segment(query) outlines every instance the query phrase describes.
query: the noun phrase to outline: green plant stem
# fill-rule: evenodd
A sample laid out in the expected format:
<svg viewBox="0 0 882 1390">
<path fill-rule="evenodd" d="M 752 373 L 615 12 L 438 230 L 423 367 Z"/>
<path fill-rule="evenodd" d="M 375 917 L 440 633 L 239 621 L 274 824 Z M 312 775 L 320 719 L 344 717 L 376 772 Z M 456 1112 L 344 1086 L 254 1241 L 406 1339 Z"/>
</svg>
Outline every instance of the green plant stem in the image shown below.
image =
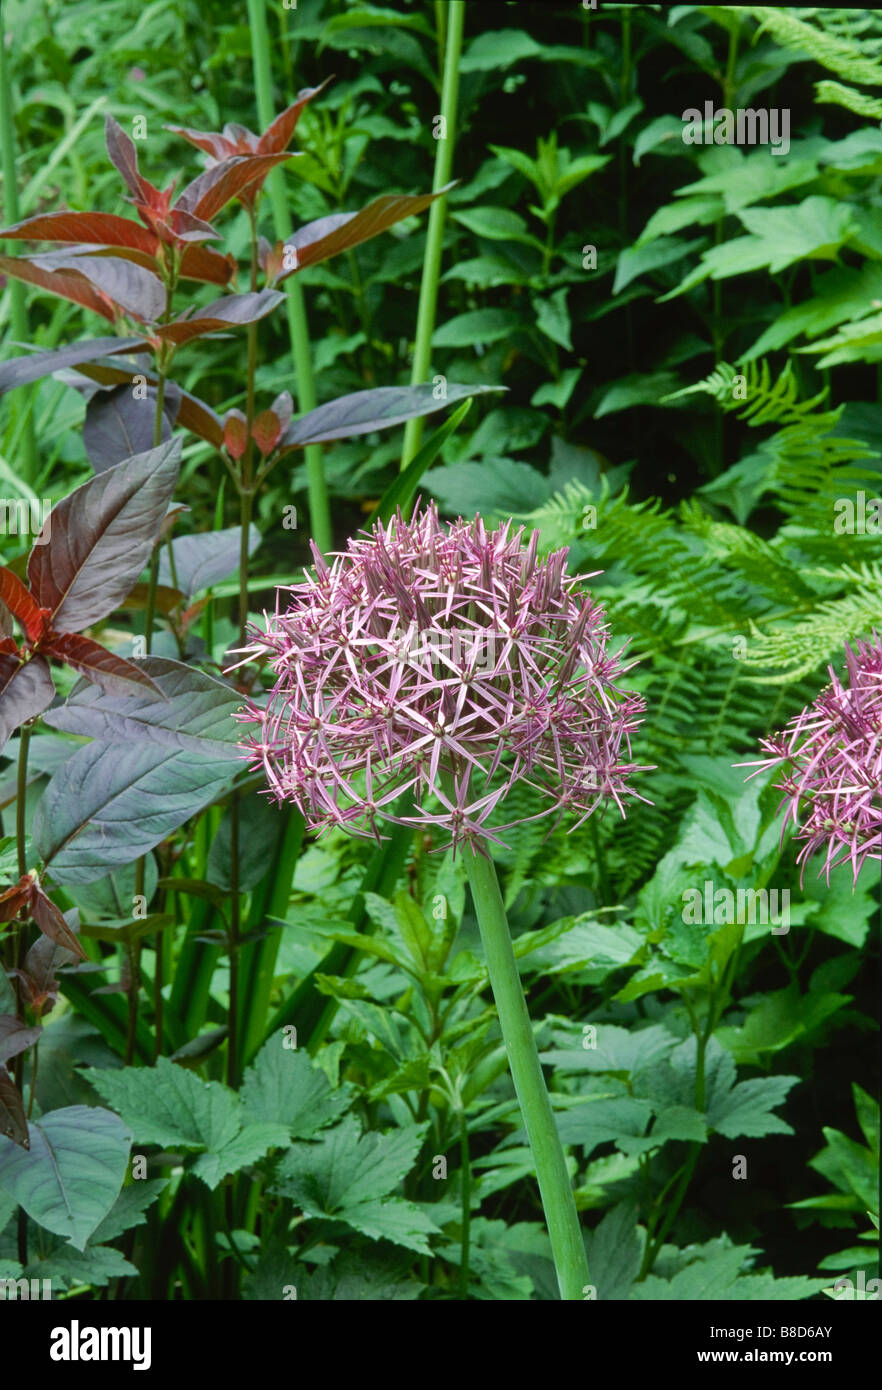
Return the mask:
<svg viewBox="0 0 882 1390">
<path fill-rule="evenodd" d="M 287 307 L 292 355 L 296 377 L 296 390 L 299 409 L 303 412 L 313 409 L 317 401 L 304 299 L 299 281 L 295 273 L 284 282 L 288 293 Z M 251 47 L 257 109 L 261 125 L 265 127 L 272 121 L 274 114 L 265 0 L 248 0 L 247 6 L 251 39 Z M 305 450 L 309 515 L 312 538 L 321 551 L 326 553 L 332 545 L 331 518 L 320 445 L 309 445 Z M 276 168 L 268 177 L 266 184 L 272 206 L 276 237 L 284 241 L 290 236 L 293 228 L 285 194 L 282 171 Z"/>
<path fill-rule="evenodd" d="M 471 1186 L 470 1159 L 468 1125 L 465 1109 L 460 1114 L 461 1196 L 461 1249 L 459 1279 L 459 1300 L 467 1300 L 469 1285 Z"/>
<path fill-rule="evenodd" d="M 568 1302 L 584 1298 L 584 1286 L 590 1282 L 587 1259 L 568 1170 L 543 1074 L 516 962 L 501 893 L 493 862 L 467 850 L 464 858 L 504 1042 L 534 1161 L 562 1299 Z"/>
<path fill-rule="evenodd" d="M 28 757 L 31 729 L 30 724 L 23 724 L 19 734 L 19 753 L 17 775 L 16 802 L 16 832 L 17 860 L 19 876 L 23 876 L 27 871 L 26 842 L 26 805 Z"/>
<path fill-rule="evenodd" d="M 136 1036 L 138 1003 L 140 988 L 140 961 L 142 944 L 140 940 L 128 946 L 129 980 L 125 1056 L 125 1065 L 131 1065 L 134 1058 Z M 151 556 L 145 616 L 145 651 L 149 655 L 152 649 L 152 633 L 155 614 L 159 567 L 160 545 L 155 545 Z M 153 447 L 157 448 L 162 441 L 162 429 L 167 363 L 157 363 L 157 391 L 153 432 Z M 142 856 L 136 862 L 134 891 L 136 899 L 144 895 L 147 857 Z M 157 952 L 157 975 L 162 977 L 158 962 L 159 946 Z M 171 288 L 167 292 L 167 303 L 171 302 L 171 292 Z M 161 1017 L 158 1021 L 161 1029 Z"/>
<path fill-rule="evenodd" d="M 2 168 L 4 200 L 3 222 L 10 225 L 18 222 L 20 215 L 16 171 L 16 145 L 13 112 L 13 96 L 9 73 L 4 29 L 0 18 L 0 146 L 2 150 Z M 35 481 L 37 470 L 37 455 L 32 407 L 33 394 L 36 388 L 31 387 L 22 406 L 23 433 L 16 454 L 16 463 L 25 481 L 30 485 Z M 14 341 L 26 344 L 29 340 L 29 327 L 24 284 L 11 277 L 6 288 L 10 298 L 11 336 Z"/>
<path fill-rule="evenodd" d="M 152 649 L 152 632 L 156 608 L 156 594 L 158 582 L 160 548 L 158 544 L 153 550 L 151 557 L 145 618 L 145 651 L 149 655 Z M 157 393 L 153 434 L 153 448 L 158 447 L 162 440 L 162 423 L 166 376 L 165 367 L 159 367 L 157 374 Z"/>
<path fill-rule="evenodd" d="M 423 263 L 411 381 L 413 385 L 424 383 L 429 370 L 431 353 L 431 341 L 435 323 L 445 215 L 445 199 L 437 199 L 430 207 L 426 247 Z M 464 0 L 450 0 L 447 9 L 447 30 L 440 114 L 446 119 L 445 137 L 437 141 L 435 165 L 432 188 L 435 193 L 449 181 L 454 155 L 459 81 L 459 67 L 462 44 L 465 8 Z M 406 424 L 400 469 L 405 469 L 420 447 L 423 430 L 423 420 L 417 417 Z"/>
<path fill-rule="evenodd" d="M 246 445 L 238 481 L 240 505 L 239 601 L 238 605 L 239 647 L 245 646 L 248 614 L 249 541 L 255 485 L 254 478 L 252 429 L 255 416 L 255 390 L 257 359 L 257 324 L 249 324 L 247 333 L 246 416 Z M 239 1072 L 239 1001 L 241 922 L 240 861 L 241 798 L 239 790 L 234 787 L 231 795 L 230 814 L 231 842 L 229 958 L 229 988 L 226 1079 L 229 1086 L 237 1087 Z M 250 205 L 247 210 L 250 224 L 250 290 L 256 293 L 258 282 L 258 235 L 255 209 Z"/>
<path fill-rule="evenodd" d="M 20 877 L 27 872 L 27 863 L 25 841 L 26 815 L 27 767 L 31 728 L 28 724 L 20 728 L 16 799 L 16 838 L 18 867 Z M 19 1263 L 24 1267 L 28 1261 L 27 1212 L 20 1205 L 17 1217 L 17 1250 Z M 23 969 L 26 952 L 27 938 L 26 923 L 19 923 L 16 934 L 16 963 L 19 969 Z M 15 1059 L 13 1070 L 13 1081 L 21 1096 L 23 1085 L 24 1052 L 20 1052 Z M 20 987 L 16 992 L 16 1013 L 21 1022 L 25 1020 L 22 992 Z M 29 1118 L 37 1073 L 35 1069 L 28 1112 Z"/>
</svg>

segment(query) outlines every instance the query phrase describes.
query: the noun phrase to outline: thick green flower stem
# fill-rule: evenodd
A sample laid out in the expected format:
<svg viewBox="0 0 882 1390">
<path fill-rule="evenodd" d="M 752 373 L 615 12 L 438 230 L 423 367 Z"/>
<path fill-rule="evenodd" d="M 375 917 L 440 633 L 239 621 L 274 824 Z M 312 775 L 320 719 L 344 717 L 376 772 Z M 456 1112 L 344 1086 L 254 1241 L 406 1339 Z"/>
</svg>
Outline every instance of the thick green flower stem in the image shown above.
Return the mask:
<svg viewBox="0 0 882 1390">
<path fill-rule="evenodd" d="M 584 1299 L 584 1287 L 590 1283 L 587 1261 L 573 1191 L 542 1070 L 522 988 L 495 868 L 492 861 L 465 849 L 464 858 L 510 1068 L 534 1161 L 562 1299 L 568 1301 Z"/>
<path fill-rule="evenodd" d="M 300 411 L 307 412 L 316 406 L 317 398 L 304 296 L 297 275 L 291 275 L 283 282 L 288 295 L 287 308 L 292 358 L 295 372 L 297 401 Z M 247 0 L 256 103 L 260 125 L 266 129 L 275 115 L 270 55 L 272 51 L 268 34 L 265 0 Z M 307 445 L 304 452 L 307 476 L 307 493 L 311 536 L 320 550 L 326 554 L 332 546 L 332 526 L 321 444 Z M 284 242 L 292 234 L 293 228 L 282 170 L 277 168 L 267 177 L 266 186 L 272 210 L 276 237 Z"/>
<path fill-rule="evenodd" d="M 432 336 L 435 324 L 445 216 L 445 198 L 440 198 L 431 204 L 421 281 L 411 382 L 414 386 L 424 383 L 430 366 Z M 464 0 L 450 0 L 447 9 L 447 25 L 444 40 L 445 50 L 440 113 L 447 125 L 443 137 L 437 139 L 433 187 L 435 193 L 450 180 L 455 141 L 460 61 L 465 9 Z M 416 417 L 406 424 L 401 465 L 402 472 L 418 451 L 421 443 L 424 421 Z M 441 40 L 440 25 L 443 9 L 439 7 L 439 45 Z"/>
</svg>

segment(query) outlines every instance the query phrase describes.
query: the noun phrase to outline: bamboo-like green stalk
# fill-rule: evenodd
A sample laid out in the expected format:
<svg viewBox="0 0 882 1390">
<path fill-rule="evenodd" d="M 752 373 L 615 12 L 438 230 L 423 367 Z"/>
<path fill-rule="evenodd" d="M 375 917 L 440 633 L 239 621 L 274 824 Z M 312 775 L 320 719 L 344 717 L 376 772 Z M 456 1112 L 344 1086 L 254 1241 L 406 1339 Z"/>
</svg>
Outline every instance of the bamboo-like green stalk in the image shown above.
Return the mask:
<svg viewBox="0 0 882 1390">
<path fill-rule="evenodd" d="M 287 307 L 292 356 L 295 369 L 298 407 L 304 412 L 314 408 L 317 401 L 304 298 L 297 276 L 292 274 L 285 283 L 288 292 Z M 261 126 L 265 128 L 274 117 L 271 73 L 265 0 L 249 0 L 247 5 L 251 37 L 252 60 L 258 116 Z M 320 445 L 309 445 L 305 451 L 309 516 L 312 539 L 323 553 L 330 550 L 332 542 L 331 518 Z M 285 195 L 282 170 L 274 169 L 266 182 L 273 213 L 276 237 L 284 242 L 291 234 L 293 226 Z"/>
<path fill-rule="evenodd" d="M 466 850 L 464 858 L 490 979 L 513 1080 L 533 1157 L 562 1300 L 583 1300 L 585 1287 L 590 1282 L 587 1259 L 567 1166 L 538 1055 L 535 1040 L 518 971 L 505 910 L 492 860 Z"/>
<path fill-rule="evenodd" d="M 434 201 L 430 208 L 426 246 L 424 255 L 411 379 L 413 385 L 424 383 L 429 370 L 431 357 L 431 341 L 435 325 L 445 214 L 445 198 Z M 444 137 L 437 140 L 433 188 L 435 193 L 449 181 L 454 154 L 460 65 L 465 9 L 464 0 L 450 0 L 447 10 L 446 42 L 440 113 L 446 123 Z M 406 424 L 401 463 L 402 471 L 407 466 L 419 448 L 423 431 L 423 419 L 418 417 Z"/>
<path fill-rule="evenodd" d="M 13 224 L 19 221 L 19 205 L 16 175 L 16 147 L 12 103 L 12 91 L 8 67 L 4 29 L 0 21 L 0 156 L 2 160 L 4 223 Z M 14 405 L 13 409 L 24 409 L 20 456 L 16 462 L 25 481 L 30 484 L 35 481 L 37 469 L 37 457 L 32 408 L 33 392 L 36 388 L 30 388 L 22 405 Z M 29 330 L 24 283 L 10 277 L 6 288 L 10 298 L 12 339 L 23 344 L 29 341 Z"/>
</svg>

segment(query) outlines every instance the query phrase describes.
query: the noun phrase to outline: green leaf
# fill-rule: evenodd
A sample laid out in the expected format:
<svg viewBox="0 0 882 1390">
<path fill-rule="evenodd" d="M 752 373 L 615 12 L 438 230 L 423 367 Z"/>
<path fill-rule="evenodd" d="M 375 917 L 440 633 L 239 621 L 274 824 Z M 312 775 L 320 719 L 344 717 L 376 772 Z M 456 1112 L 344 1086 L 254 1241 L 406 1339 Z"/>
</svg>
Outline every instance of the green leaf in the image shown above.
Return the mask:
<svg viewBox="0 0 882 1390">
<path fill-rule="evenodd" d="M 637 1209 L 632 1204 L 625 1202 L 617 1205 L 607 1212 L 594 1230 L 586 1235 L 585 1241 L 591 1278 L 595 1286 L 597 1300 L 625 1299 L 640 1269 L 645 1235 L 636 1225 Z"/>
<path fill-rule="evenodd" d="M 209 1148 L 217 1151 L 234 1138 L 239 1130 L 238 1101 L 234 1093 L 216 1081 L 204 1082 L 192 1072 L 160 1056 L 154 1069 L 126 1067 L 119 1070 L 88 1069 L 83 1073 L 97 1091 L 123 1118 L 131 1128 L 136 1142 L 158 1144 L 166 1147 Z"/>
<path fill-rule="evenodd" d="M 115 1203 L 125 1176 L 132 1137 L 121 1118 L 99 1107 L 75 1106 L 53 1111 L 29 1124 L 30 1148 L 27 1152 L 5 1137 L 0 1135 L 0 1188 L 22 1206 L 35 1222 L 56 1234 L 68 1238 L 78 1250 L 84 1250 L 87 1241 Z"/>
<path fill-rule="evenodd" d="M 557 1125 L 563 1144 L 577 1144 L 583 1146 L 586 1158 L 601 1144 L 613 1141 L 625 1152 L 629 1152 L 625 1146 L 632 1139 L 643 1140 L 653 1109 L 651 1101 L 625 1096 L 588 1097 L 582 1104 L 557 1116 Z"/>
<path fill-rule="evenodd" d="M 490 344 L 507 337 L 522 325 L 521 316 L 513 310 L 497 308 L 486 308 L 467 312 L 456 316 L 437 328 L 432 336 L 432 346 L 440 348 L 472 347 L 478 344 Z"/>
<path fill-rule="evenodd" d="M 542 45 L 523 30 L 510 29 L 503 31 L 487 31 L 475 38 L 466 50 L 459 63 L 459 71 L 463 73 L 501 70 L 527 58 L 541 57 L 544 51 Z"/>
<path fill-rule="evenodd" d="M 632 374 L 621 379 L 606 390 L 595 407 L 594 415 L 595 419 L 643 404 L 659 404 L 661 398 L 679 385 L 679 378 L 673 372 L 661 372 L 652 374 Z"/>
<path fill-rule="evenodd" d="M 54 1292 L 62 1288 L 69 1288 L 80 1285 L 90 1285 L 94 1287 L 106 1287 L 112 1280 L 138 1275 L 138 1270 L 120 1251 L 108 1246 L 90 1242 L 83 1252 L 68 1246 L 56 1250 L 47 1256 L 28 1265 L 24 1277 L 38 1279 L 51 1279 Z"/>
<path fill-rule="evenodd" d="M 374 1238 L 384 1238 L 422 1253 L 430 1253 L 426 1237 L 438 1228 L 424 1210 L 403 1199 L 394 1198 L 386 1211 L 386 1200 L 411 1169 L 428 1130 L 427 1124 L 411 1125 L 384 1134 L 373 1132 L 359 1136 L 359 1125 L 354 1116 L 349 1116 L 315 1143 L 295 1145 L 279 1163 L 274 1191 L 292 1199 L 308 1217 L 340 1220 Z"/>
<path fill-rule="evenodd" d="M 561 288 L 546 298 L 534 297 L 533 303 L 537 316 L 537 326 L 545 335 L 568 351 L 572 351 L 570 316 L 566 302 L 567 288 Z"/>
<path fill-rule="evenodd" d="M 839 249 L 851 239 L 857 228 L 851 208 L 832 198 L 812 196 L 795 206 L 787 207 L 742 209 L 737 215 L 752 235 L 723 242 L 704 253 L 701 265 L 659 302 L 663 302 L 685 292 L 710 277 L 716 280 L 766 267 L 774 274 L 801 260 L 835 259 Z"/>
<path fill-rule="evenodd" d="M 254 1123 L 275 1122 L 285 1127 L 291 1139 L 308 1139 L 323 1127 L 339 1117 L 348 1104 L 349 1087 L 332 1090 L 325 1074 L 315 1066 L 305 1051 L 286 1047 L 288 1036 L 280 1031 L 268 1039 L 245 1074 L 240 1094 L 243 1116 Z"/>
<path fill-rule="evenodd" d="M 388 1197 L 382 1200 L 362 1202 L 346 1211 L 342 1217 L 350 1226 L 375 1240 L 384 1239 L 428 1256 L 431 1252 L 427 1237 L 439 1233 L 439 1228 L 426 1209 L 409 1200 L 396 1197 Z"/>
<path fill-rule="evenodd" d="M 742 164 L 705 177 L 677 191 L 677 197 L 702 197 L 712 194 L 722 196 L 726 213 L 734 213 L 754 203 L 777 195 L 787 190 L 813 182 L 818 178 L 818 169 L 814 160 L 804 159 L 784 162 L 770 158 L 767 150 L 759 150 L 744 157 Z"/>
<path fill-rule="evenodd" d="M 144 1213 L 153 1203 L 168 1184 L 167 1178 L 148 1180 L 137 1180 L 123 1187 L 109 1212 L 94 1230 L 90 1239 L 90 1246 L 106 1244 L 133 1227 L 145 1224 L 146 1220 Z"/>
<path fill-rule="evenodd" d="M 430 471 L 425 478 L 427 489 L 449 510 L 461 514 L 479 512 L 486 518 L 523 514 L 541 506 L 548 498 L 549 486 L 546 478 L 533 466 L 516 460 L 486 457 L 480 462 L 465 462 L 452 464 Z"/>
<path fill-rule="evenodd" d="M 653 241 L 627 248 L 620 253 L 612 293 L 617 294 L 637 277 L 682 259 L 687 255 L 703 247 L 706 243 L 704 238 L 686 240 L 674 237 L 660 237 Z"/>
<path fill-rule="evenodd" d="M 774 1107 L 783 1103 L 791 1089 L 801 1078 L 793 1076 L 772 1076 L 743 1081 L 724 1092 L 718 1091 L 710 1098 L 707 1109 L 708 1122 L 711 1128 L 729 1138 L 740 1136 L 758 1137 L 771 1133 L 793 1133 L 791 1126 L 771 1112 Z"/>
<path fill-rule="evenodd" d="M 387 523 L 400 507 L 403 515 L 409 516 L 411 505 L 423 474 L 435 461 L 448 438 L 454 433 L 471 408 L 471 400 L 465 400 L 439 429 L 435 431 L 414 457 L 403 472 L 396 477 L 364 524 L 366 530 L 377 520 Z"/>
<path fill-rule="evenodd" d="M 238 1171 L 262 1157 L 273 1147 L 286 1147 L 288 1138 L 287 1129 L 279 1123 L 248 1124 L 228 1142 L 199 1156 L 191 1167 L 193 1175 L 199 1177 L 213 1191 L 227 1175 Z"/>
<path fill-rule="evenodd" d="M 452 214 L 452 219 L 464 226 L 475 235 L 489 240 L 512 241 L 529 245 L 541 250 L 543 245 L 537 238 L 529 234 L 525 220 L 518 213 L 506 208 L 489 205 L 481 207 L 463 209 Z"/>
</svg>

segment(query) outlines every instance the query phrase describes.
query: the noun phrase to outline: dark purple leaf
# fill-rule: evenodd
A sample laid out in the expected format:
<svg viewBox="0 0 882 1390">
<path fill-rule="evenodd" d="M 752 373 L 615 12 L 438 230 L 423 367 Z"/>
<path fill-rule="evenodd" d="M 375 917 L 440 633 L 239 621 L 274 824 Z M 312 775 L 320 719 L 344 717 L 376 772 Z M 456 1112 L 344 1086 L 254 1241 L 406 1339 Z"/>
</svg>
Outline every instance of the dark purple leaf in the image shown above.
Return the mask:
<svg viewBox="0 0 882 1390">
<path fill-rule="evenodd" d="M 119 315 L 119 310 L 105 293 L 97 289 L 79 271 L 59 268 L 54 270 L 34 259 L 0 256 L 0 273 L 5 273 L 25 282 L 39 287 L 91 310 L 113 323 Z"/>
<path fill-rule="evenodd" d="M 28 384 L 61 369 L 77 366 L 90 360 L 115 353 L 127 352 L 142 345 L 142 340 L 138 338 L 105 337 L 74 343 L 64 348 L 37 352 L 0 363 L 0 394 L 16 387 Z"/>
<path fill-rule="evenodd" d="M 18 664 L 17 659 L 0 653 L 0 751 L 4 747 L 11 734 L 24 722 L 43 713 L 55 697 L 55 689 L 49 666 L 42 656 L 35 656 L 22 665 Z"/>
<path fill-rule="evenodd" d="M 236 526 L 218 531 L 177 537 L 172 542 L 178 587 L 189 597 L 214 585 L 239 568 L 241 527 Z M 161 584 L 172 585 L 170 565 L 164 549 L 160 558 L 159 579 Z M 249 532 L 249 555 L 253 554 L 262 539 L 257 526 L 251 525 Z"/>
<path fill-rule="evenodd" d="M 75 633 L 64 633 L 54 638 L 44 649 L 48 655 L 64 662 L 111 696 L 164 699 L 162 692 L 145 671 L 132 661 L 112 653 L 94 640 Z"/>
<path fill-rule="evenodd" d="M 188 211 L 197 217 L 209 221 L 229 202 L 247 187 L 259 180 L 263 181 L 274 166 L 284 160 L 294 157 L 293 153 L 278 152 L 260 155 L 231 157 L 207 169 L 185 188 L 176 202 L 175 209 Z"/>
<path fill-rule="evenodd" d="M 88 402 L 83 430 L 83 441 L 90 461 L 96 473 L 102 472 L 128 457 L 148 450 L 153 444 L 156 409 L 156 387 L 148 387 L 145 398 L 134 396 L 132 387 L 122 385 L 107 391 L 98 391 Z M 170 438 L 181 400 L 181 393 L 173 383 L 166 383 L 162 417 L 162 443 Z"/>
<path fill-rule="evenodd" d="M 37 888 L 32 899 L 31 908 L 36 925 L 45 936 L 57 946 L 64 948 L 80 959 L 85 960 L 86 955 L 76 936 L 68 925 L 61 911 L 41 889 Z"/>
<path fill-rule="evenodd" d="M 260 149 L 271 152 L 285 149 L 290 141 L 303 108 L 321 92 L 333 78 L 329 77 L 317 87 L 301 89 L 297 94 L 295 101 L 270 124 L 260 137 Z"/>
<path fill-rule="evenodd" d="M 83 212 L 60 211 L 32 217 L 0 232 L 0 239 L 24 239 L 119 247 L 139 250 L 151 256 L 155 255 L 158 243 L 155 235 L 135 221 L 110 214 Z"/>
<path fill-rule="evenodd" d="M 180 398 L 176 422 L 216 447 L 220 447 L 223 442 L 223 423 L 208 405 L 180 388 L 174 387 Z M 112 362 L 99 362 L 82 363 L 77 369 L 81 375 L 105 385 L 127 385 L 130 389 L 136 382 L 136 378 L 144 378 L 150 390 L 156 387 L 156 378 L 146 366 L 118 366 Z"/>
<path fill-rule="evenodd" d="M 31 1047 L 38 1039 L 42 1031 L 42 1027 L 29 1027 L 14 1015 L 4 1014 L 0 1016 L 0 1063 L 4 1063 L 15 1056 Z"/>
<path fill-rule="evenodd" d="M 156 328 L 155 333 L 159 337 L 179 345 L 192 339 L 235 326 L 253 323 L 263 318 L 284 301 L 285 295 L 276 290 L 264 290 L 258 293 L 230 295 L 215 301 L 186 319 L 180 319 Z"/>
<path fill-rule="evenodd" d="M 436 397 L 436 388 L 431 385 L 407 387 L 384 387 L 353 393 L 327 403 L 307 413 L 288 427 L 280 446 L 281 453 L 313 443 L 351 437 L 394 426 L 412 418 L 428 415 L 470 397 L 502 389 L 490 386 L 458 385 L 447 383 L 442 398 Z"/>
<path fill-rule="evenodd" d="M 26 1117 L 21 1096 L 6 1068 L 0 1064 L 0 1133 L 25 1150 L 29 1150 L 29 1137 Z"/>
<path fill-rule="evenodd" d="M 0 599 L 6 608 L 20 623 L 29 638 L 34 641 L 41 635 L 43 628 L 43 617 L 39 605 L 27 587 L 12 570 L 6 567 L 0 567 Z"/>
<path fill-rule="evenodd" d="M 233 715 L 241 705 L 241 697 L 235 689 L 203 672 L 170 659 L 149 657 L 144 659 L 143 666 L 166 698 L 161 702 L 137 695 L 124 698 L 108 695 L 93 686 L 78 685 L 64 703 L 47 716 L 54 728 L 110 743 L 159 744 L 170 750 L 187 750 L 220 760 L 241 761 L 241 753 L 238 746 L 241 730 Z"/>
<path fill-rule="evenodd" d="M 149 201 L 150 184 L 139 175 L 136 148 L 133 142 L 109 113 L 106 118 L 105 135 L 109 158 L 123 178 L 130 193 L 141 201 Z"/>
<path fill-rule="evenodd" d="M 95 289 L 104 294 L 129 315 L 152 324 L 166 311 L 166 290 L 158 276 L 150 270 L 129 260 L 110 255 L 96 255 L 85 251 L 75 252 L 62 252 L 56 251 L 32 257 L 31 264 L 52 273 L 71 271 L 84 277 Z"/>
<path fill-rule="evenodd" d="M 321 219 L 300 228 L 284 245 L 297 251 L 296 264 L 278 276 L 276 281 L 281 282 L 290 274 L 354 247 L 376 236 L 407 217 L 416 215 L 455 186 L 456 180 L 434 193 L 419 195 L 384 195 L 360 211 L 352 214 L 335 214 Z"/>
<path fill-rule="evenodd" d="M 53 776 L 37 805 L 32 830 L 34 844 L 59 884 L 91 883 L 145 854 L 190 817 L 203 809 L 230 785 L 238 766 L 228 756 L 220 759 L 146 742 L 104 743 L 97 740 L 79 749 Z"/>
<path fill-rule="evenodd" d="M 92 478 L 57 504 L 51 514 L 51 537 L 47 544 L 35 543 L 27 566 L 31 589 L 38 603 L 52 612 L 54 628 L 74 633 L 106 616 L 125 598 L 148 560 L 171 498 L 180 465 L 181 439 L 173 439 L 157 448 L 137 455 Z"/>
</svg>

